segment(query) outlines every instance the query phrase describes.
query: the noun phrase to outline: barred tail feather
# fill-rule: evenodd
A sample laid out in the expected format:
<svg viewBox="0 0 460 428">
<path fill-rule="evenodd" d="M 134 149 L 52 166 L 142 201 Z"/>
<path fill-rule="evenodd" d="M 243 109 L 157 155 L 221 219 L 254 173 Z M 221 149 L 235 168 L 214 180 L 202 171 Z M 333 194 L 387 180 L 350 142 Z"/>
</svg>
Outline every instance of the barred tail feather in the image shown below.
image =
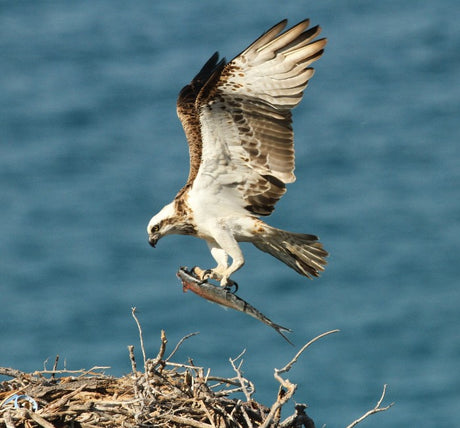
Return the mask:
<svg viewBox="0 0 460 428">
<path fill-rule="evenodd" d="M 265 224 L 265 232 L 262 239 L 252 243 L 259 249 L 272 255 L 299 273 L 311 279 L 319 276 L 320 272 L 324 270 L 327 263 L 325 259 L 328 255 L 316 236 L 307 234 L 294 233 L 270 227 Z"/>
</svg>

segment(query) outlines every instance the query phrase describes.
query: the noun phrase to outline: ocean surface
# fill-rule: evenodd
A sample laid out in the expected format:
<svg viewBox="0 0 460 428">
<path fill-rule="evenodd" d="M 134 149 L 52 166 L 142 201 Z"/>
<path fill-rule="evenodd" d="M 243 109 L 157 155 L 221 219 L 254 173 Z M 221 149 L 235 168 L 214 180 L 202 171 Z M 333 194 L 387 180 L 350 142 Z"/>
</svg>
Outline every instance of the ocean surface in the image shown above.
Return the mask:
<svg viewBox="0 0 460 428">
<path fill-rule="evenodd" d="M 243 371 L 256 385 L 255 399 L 271 406 L 279 388 L 272 371 L 285 365 L 307 340 L 331 329 L 341 329 L 308 348 L 287 377 L 299 386 L 294 399 L 309 404 L 308 413 L 319 426 L 344 427 L 376 404 L 385 383 L 389 387 L 383 404 L 396 403 L 389 411 L 374 415 L 360 425 L 364 427 L 459 427 L 460 405 L 460 37 L 458 0 L 430 1 L 228 1 L 149 1 L 127 2 L 109 0 L 90 2 L 2 1 L 0 9 L 0 365 L 27 371 L 51 368 L 58 353 L 61 368 L 74 369 L 110 366 L 106 373 L 118 376 L 131 371 L 127 346 L 133 344 L 141 361 L 137 328 L 130 312 L 136 306 L 149 356 L 156 356 L 162 328 L 167 332 L 169 351 L 187 333 L 201 332 L 182 344 L 174 360 L 185 363 L 189 357 L 218 376 L 233 376 L 229 360 L 245 349 Z M 287 17 L 291 25 L 307 17 L 321 25 L 328 44 L 300 106 L 294 112 L 297 179 L 267 222 L 280 228 L 319 235 L 330 255 L 328 268 L 319 280 L 309 281 L 250 245 L 243 245 L 247 265 L 233 277 L 240 284 L 240 295 L 277 323 L 292 328 L 293 349 L 271 329 L 245 315 L 213 305 L 190 293 L 183 293 L 175 274 L 179 265 L 212 267 L 214 263 L 204 242 L 188 237 L 167 237 L 153 249 L 148 245 L 145 227 L 151 216 L 174 197 L 188 175 L 188 150 L 175 110 L 176 95 L 216 50 L 230 60 L 270 26 Z M 293 412 L 290 403 L 282 416 Z"/>
</svg>

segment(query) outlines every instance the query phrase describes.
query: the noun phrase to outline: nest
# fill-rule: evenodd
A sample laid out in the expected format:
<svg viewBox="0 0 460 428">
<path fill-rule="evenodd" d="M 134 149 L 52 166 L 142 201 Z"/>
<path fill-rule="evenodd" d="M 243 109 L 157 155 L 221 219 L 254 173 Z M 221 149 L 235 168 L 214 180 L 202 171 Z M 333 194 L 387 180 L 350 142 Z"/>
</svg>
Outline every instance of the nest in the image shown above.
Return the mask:
<svg viewBox="0 0 460 428">
<path fill-rule="evenodd" d="M 131 373 L 119 378 L 106 375 L 105 371 L 109 367 L 95 367 L 89 370 L 57 370 L 58 356 L 52 369 L 27 373 L 11 368 L 0 368 L 0 374 L 13 378 L 0 383 L 0 427 L 12 428 L 25 427 L 41 427 L 45 428 L 68 427 L 90 428 L 113 427 L 193 427 L 204 428 L 237 427 L 242 428 L 263 427 L 303 427 L 310 428 L 316 426 L 305 412 L 306 405 L 298 404 L 295 413 L 281 422 L 281 410 L 284 404 L 292 398 L 297 386 L 280 376 L 290 369 L 304 350 L 317 339 L 335 331 L 324 333 L 306 344 L 284 368 L 275 370 L 274 376 L 281 384 L 276 402 L 269 408 L 253 400 L 254 384 L 242 376 L 241 367 L 243 353 L 234 359 L 229 360 L 235 372 L 235 377 L 224 378 L 211 375 L 210 370 L 196 366 L 191 359 L 186 363 L 175 363 L 171 359 L 184 340 L 195 334 L 189 334 L 178 343 L 169 356 L 165 357 L 167 338 L 162 330 L 159 354 L 153 359 L 146 358 L 142 337 L 142 331 L 133 310 L 133 315 L 139 328 L 143 361 L 143 370 L 138 370 L 134 354 L 134 346 L 128 346 L 132 369 Z M 233 397 L 236 395 L 245 396 L 244 400 Z M 374 412 L 387 409 L 381 407 Z"/>
<path fill-rule="evenodd" d="M 241 389 L 238 379 L 220 379 L 204 374 L 204 370 L 191 364 L 179 364 L 159 362 L 156 366 L 153 361 L 147 360 L 147 371 L 141 372 L 137 371 L 120 378 L 107 376 L 97 367 L 87 371 L 67 373 L 63 371 L 52 371 L 51 376 L 43 371 L 28 374 L 9 369 L 0 369 L 0 373 L 15 377 L 13 379 L 2 383 L 0 389 L 0 402 L 4 403 L 0 410 L 0 426 L 13 427 L 148 427 L 157 426 L 174 427 L 181 426 L 200 427 L 243 426 L 260 425 L 270 410 L 253 401 L 249 402 L 229 398 L 230 394 Z"/>
</svg>

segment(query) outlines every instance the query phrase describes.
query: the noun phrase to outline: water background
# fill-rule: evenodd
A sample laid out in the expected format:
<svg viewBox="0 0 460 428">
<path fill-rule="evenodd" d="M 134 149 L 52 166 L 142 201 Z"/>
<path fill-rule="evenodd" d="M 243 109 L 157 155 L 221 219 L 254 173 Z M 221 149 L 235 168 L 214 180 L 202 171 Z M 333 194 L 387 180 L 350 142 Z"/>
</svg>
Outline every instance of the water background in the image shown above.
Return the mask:
<svg viewBox="0 0 460 428">
<path fill-rule="evenodd" d="M 385 403 L 396 402 L 393 408 L 362 423 L 362 427 L 458 427 L 460 404 L 460 287 L 460 149 L 459 140 L 460 84 L 460 4 L 457 0 L 429 1 L 214 1 L 0 2 L 0 365 L 30 371 L 52 366 L 56 353 L 69 370 L 108 364 L 108 373 L 118 376 L 131 371 L 126 345 L 135 344 L 140 362 L 137 331 L 130 308 L 137 307 L 149 356 L 157 355 L 161 328 L 167 333 L 171 349 L 186 333 L 201 332 L 184 343 L 175 359 L 185 363 L 188 357 L 220 376 L 233 376 L 228 359 L 246 349 L 244 371 L 257 387 L 256 399 L 270 406 L 279 388 L 272 371 L 285 365 L 304 342 L 335 327 L 342 331 L 311 346 L 287 376 L 298 385 L 296 401 L 309 403 L 309 413 L 318 426 L 345 426 L 375 405 L 384 384 L 389 384 Z M 150 217 L 172 198 L 188 176 L 188 151 L 175 111 L 176 95 L 215 50 L 230 59 L 264 31 L 286 16 L 292 25 L 306 17 L 321 25 L 329 42 L 301 105 L 294 111 L 297 179 L 267 222 L 289 230 L 318 234 L 330 254 L 328 269 L 319 280 L 309 281 L 249 245 L 242 245 L 248 263 L 235 276 L 241 287 L 240 295 L 278 323 L 292 328 L 293 349 L 272 330 L 241 313 L 223 309 L 182 290 L 174 274 L 180 265 L 211 267 L 213 263 L 204 242 L 186 237 L 171 237 L 160 241 L 155 251 L 147 245 L 145 227 Z"/>
</svg>

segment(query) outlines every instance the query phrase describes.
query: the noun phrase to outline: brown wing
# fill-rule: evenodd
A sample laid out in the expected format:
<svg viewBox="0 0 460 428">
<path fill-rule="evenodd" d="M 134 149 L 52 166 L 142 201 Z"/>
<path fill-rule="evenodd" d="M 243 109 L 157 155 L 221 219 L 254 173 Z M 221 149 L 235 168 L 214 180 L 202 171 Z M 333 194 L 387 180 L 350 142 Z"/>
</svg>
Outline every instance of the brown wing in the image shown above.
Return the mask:
<svg viewBox="0 0 460 428">
<path fill-rule="evenodd" d="M 190 165 L 189 175 L 187 183 L 190 183 L 196 176 L 201 161 L 202 143 L 199 116 L 195 108 L 195 101 L 200 91 L 213 73 L 223 68 L 225 64 L 225 59 L 218 61 L 219 55 L 216 51 L 189 84 L 184 87 L 179 94 L 177 101 L 177 114 L 181 122 L 189 145 Z"/>
<path fill-rule="evenodd" d="M 221 191 L 230 196 L 242 206 L 256 215 L 270 215 L 276 203 L 286 191 L 285 184 L 295 181 L 294 170 L 294 150 L 291 111 L 301 100 L 309 79 L 313 76 L 314 70 L 308 66 L 322 55 L 326 39 L 314 40 L 320 32 L 319 26 L 308 29 L 309 21 L 305 20 L 281 34 L 288 21 L 284 20 L 269 30 L 223 68 L 215 70 L 201 90 L 196 101 L 196 107 L 200 115 L 202 144 L 202 161 L 196 181 L 202 177 L 214 176 L 214 192 Z"/>
</svg>

